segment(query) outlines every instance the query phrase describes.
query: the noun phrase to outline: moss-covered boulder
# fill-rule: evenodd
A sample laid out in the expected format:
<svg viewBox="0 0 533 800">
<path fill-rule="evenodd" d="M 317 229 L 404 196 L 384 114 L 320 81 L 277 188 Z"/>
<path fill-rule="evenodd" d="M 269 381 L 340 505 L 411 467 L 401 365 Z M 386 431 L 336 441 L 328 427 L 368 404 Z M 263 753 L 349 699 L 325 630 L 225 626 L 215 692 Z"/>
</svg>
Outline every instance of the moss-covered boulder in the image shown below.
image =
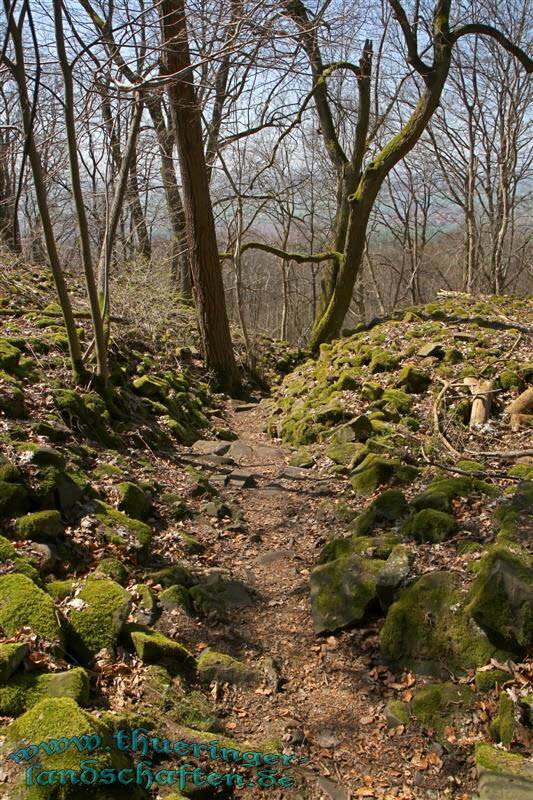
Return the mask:
<svg viewBox="0 0 533 800">
<path fill-rule="evenodd" d="M 150 515 L 152 504 L 149 496 L 141 487 L 134 483 L 128 482 L 124 482 L 117 485 L 118 501 L 118 507 L 119 511 L 123 512 L 128 516 L 137 520 L 146 520 Z"/>
<path fill-rule="evenodd" d="M 129 576 L 129 571 L 119 559 L 111 557 L 107 557 L 100 560 L 94 575 L 100 575 L 108 578 L 123 586 L 127 583 Z"/>
<path fill-rule="evenodd" d="M 30 499 L 27 489 L 21 484 L 4 481 L 0 481 L 0 519 L 18 516 L 28 511 L 30 507 Z"/>
<path fill-rule="evenodd" d="M 60 513 L 56 510 L 47 510 L 43 511 L 31 513 L 17 519 L 15 523 L 15 535 L 20 539 L 29 539 L 40 542 L 54 541 L 59 536 L 63 533 L 63 526 Z"/>
<path fill-rule="evenodd" d="M 146 584 L 137 584 L 132 587 L 133 605 L 131 615 L 133 621 L 140 624 L 151 625 L 155 619 L 157 612 L 157 603 L 156 596 L 151 587 Z"/>
<path fill-rule="evenodd" d="M 491 722 L 490 727 L 490 733 L 494 742 L 500 742 L 504 747 L 508 748 L 511 746 L 518 724 L 515 718 L 515 704 L 507 692 L 504 691 L 500 693 L 498 713 Z"/>
<path fill-rule="evenodd" d="M 499 492 L 497 487 L 473 477 L 437 478 L 430 483 L 424 492 L 416 496 L 411 502 L 416 511 L 429 508 L 446 512 L 450 511 L 452 506 L 452 500 L 459 497 L 465 498 L 477 494 L 484 494 L 495 497 Z"/>
<path fill-rule="evenodd" d="M 402 464 L 394 459 L 387 459 L 371 453 L 353 470 L 350 481 L 355 492 L 360 495 L 368 495 L 375 491 L 379 486 L 392 483 L 403 484 L 411 482 L 416 477 L 418 470 L 414 467 Z"/>
<path fill-rule="evenodd" d="M 410 574 L 412 564 L 414 559 L 414 555 L 404 544 L 396 544 L 390 553 L 383 567 L 378 573 L 376 583 L 376 593 L 381 606 L 384 609 L 388 608 L 394 600 L 400 586 L 402 586 Z"/>
<path fill-rule="evenodd" d="M 502 749 L 481 742 L 476 745 L 475 756 L 476 767 L 479 779 L 478 790 L 480 800 L 530 800 L 533 792 L 533 766 L 530 760 L 520 755 L 509 753 Z"/>
<path fill-rule="evenodd" d="M 31 579 L 21 574 L 10 574 L 0 577 L 0 627 L 6 636 L 11 636 L 17 633 L 22 627 L 29 627 L 38 636 L 56 648 L 62 648 L 64 642 L 63 633 L 57 620 L 56 611 L 52 598 L 45 592 L 38 588 Z"/>
<path fill-rule="evenodd" d="M 11 418 L 25 418 L 27 414 L 24 399 L 24 393 L 20 384 L 5 372 L 0 370 L 0 412 Z"/>
<path fill-rule="evenodd" d="M 36 483 L 33 489 L 32 496 L 33 506 L 43 510 L 54 508 L 59 510 L 64 514 L 68 515 L 74 510 L 77 503 L 82 499 L 84 492 L 88 487 L 87 481 L 80 475 L 68 472 L 53 465 L 39 468 L 36 478 Z"/>
<path fill-rule="evenodd" d="M 533 481 L 524 481 L 518 485 L 512 497 L 501 504 L 495 514 L 495 520 L 498 531 L 498 541 L 502 543 L 516 543 L 529 548 L 533 545 Z"/>
<path fill-rule="evenodd" d="M 152 530 L 148 525 L 127 515 L 100 501 L 95 501 L 96 509 L 95 517 L 103 527 L 103 533 L 110 542 L 127 549 L 129 548 L 142 554 L 148 552 L 152 539 Z"/>
<path fill-rule="evenodd" d="M 228 655 L 208 649 L 205 649 L 197 659 L 197 669 L 200 680 L 204 683 L 209 683 L 216 680 L 220 683 L 228 683 L 236 685 L 256 685 L 260 683 L 262 679 L 262 673 L 258 668 L 252 667 Z"/>
<path fill-rule="evenodd" d="M 318 566 L 312 571 L 310 580 L 312 613 L 315 632 L 334 631 L 347 625 L 361 620 L 376 598 L 376 582 L 379 571 L 384 567 L 384 562 L 377 559 L 365 559 L 355 555 L 347 555 Z"/>
<path fill-rule="evenodd" d="M 56 467 L 59 469 L 64 469 L 66 465 L 65 459 L 61 453 L 53 448 L 40 445 L 30 442 L 23 442 L 17 446 L 21 454 L 21 459 L 24 463 L 28 463 L 43 467 L 50 466 Z"/>
<path fill-rule="evenodd" d="M 413 696 L 410 706 L 412 715 L 427 729 L 435 732 L 439 739 L 443 736 L 444 729 L 451 725 L 458 724 L 467 716 L 469 709 L 473 706 L 475 696 L 471 689 L 467 686 L 447 682 L 436 684 L 430 684 L 416 691 Z"/>
<path fill-rule="evenodd" d="M 533 645 L 533 570 L 529 558 L 503 547 L 495 546 L 483 558 L 469 596 L 468 611 L 496 645 L 518 652 Z"/>
<path fill-rule="evenodd" d="M 351 525 L 351 529 L 358 535 L 366 535 L 372 531 L 375 527 L 380 527 L 393 525 L 406 517 L 409 512 L 409 506 L 405 497 L 401 491 L 393 489 L 389 489 L 381 493 L 369 506 L 364 512 L 358 516 Z"/>
<path fill-rule="evenodd" d="M 19 468 L 15 465 L 6 457 L 0 454 L 0 481 L 3 482 L 17 483 L 21 481 L 22 474 Z"/>
<path fill-rule="evenodd" d="M 50 596 L 56 600 L 63 600 L 73 594 L 75 586 L 75 582 L 69 578 L 64 580 L 52 580 L 45 585 L 45 589 Z"/>
<path fill-rule="evenodd" d="M 398 368 L 400 362 L 399 358 L 391 353 L 381 349 L 377 348 L 373 351 L 369 365 L 369 372 L 372 374 L 394 371 Z"/>
<path fill-rule="evenodd" d="M 131 600 L 131 595 L 115 581 L 95 575 L 86 580 L 82 589 L 67 608 L 69 625 L 68 634 L 69 646 L 83 664 L 90 664 L 101 650 L 113 652 L 123 626 L 128 616 Z"/>
<path fill-rule="evenodd" d="M 150 572 L 149 577 L 154 584 L 159 584 L 166 588 L 177 584 L 189 588 L 196 584 L 196 579 L 188 566 L 181 562 L 177 562 L 160 570 Z"/>
<path fill-rule="evenodd" d="M 169 662 L 179 668 L 184 667 L 190 669 L 194 663 L 194 659 L 191 653 L 181 644 L 159 632 L 141 624 L 131 623 L 124 628 L 126 639 L 130 640 L 139 659 L 148 664 L 157 664 L 161 662 Z"/>
<path fill-rule="evenodd" d="M 449 514 L 435 509 L 427 508 L 415 513 L 406 521 L 402 527 L 402 533 L 407 536 L 414 538 L 418 543 L 439 543 L 448 538 L 456 532 L 458 528 L 457 522 L 453 516 Z"/>
<path fill-rule="evenodd" d="M 356 442 L 344 442 L 346 443 L 336 444 L 328 448 L 326 455 L 336 464 L 345 466 L 349 468 L 354 467 L 359 457 L 362 452 L 367 452 L 363 444 Z"/>
<path fill-rule="evenodd" d="M 350 442 L 364 442 L 373 435 L 373 429 L 369 418 L 365 415 L 360 415 L 352 419 L 336 428 L 331 436 L 332 440 L 335 444 L 344 444 Z"/>
<path fill-rule="evenodd" d="M 109 728 L 99 719 L 81 709 L 73 699 L 64 697 L 51 697 L 41 700 L 8 727 L 3 752 L 17 754 L 25 750 L 29 757 L 33 751 L 29 745 L 36 744 L 37 750 L 32 757 L 23 763 L 22 769 L 35 764 L 32 786 L 20 778 L 20 783 L 10 787 L 10 800 L 81 800 L 88 797 L 98 800 L 110 800 L 111 796 L 117 800 L 145 800 L 148 796 L 144 789 L 134 783 L 123 788 L 118 785 L 106 795 L 106 789 L 89 785 L 47 785 L 46 780 L 38 782 L 39 774 L 51 770 L 73 770 L 79 777 L 83 762 L 90 760 L 96 769 L 113 768 L 117 770 L 133 766 L 128 757 L 117 749 Z M 61 741 L 69 741 L 75 738 L 82 742 L 91 743 L 91 749 L 71 746 L 66 749 L 60 746 Z M 46 743 L 52 740 L 59 740 L 59 746 L 39 747 L 40 742 Z M 17 779 L 22 767 L 17 766 Z"/>
<path fill-rule="evenodd" d="M 457 581 L 453 574 L 448 572 L 433 572 L 422 576 L 411 586 L 403 591 L 389 609 L 380 637 L 382 655 L 388 664 L 411 669 L 421 674 L 440 675 L 449 670 L 459 673 L 484 665 L 493 657 L 508 657 L 509 653 L 500 653 L 464 609 L 464 598 L 457 586 Z"/>
<path fill-rule="evenodd" d="M 425 392 L 431 382 L 431 377 L 426 373 L 418 369 L 411 365 L 406 365 L 399 373 L 396 385 L 399 387 L 403 388 L 410 393 L 421 393 Z"/>
<path fill-rule="evenodd" d="M 24 643 L 5 643 L 0 645 L 0 685 L 5 684 L 20 665 L 28 653 L 29 649 L 28 645 Z"/>
<path fill-rule="evenodd" d="M 181 609 L 189 613 L 192 611 L 192 599 L 188 589 L 181 585 L 176 584 L 169 587 L 161 592 L 159 596 L 159 602 L 162 608 L 167 611 L 171 611 Z"/>
<path fill-rule="evenodd" d="M 503 670 L 495 668 L 485 670 L 477 670 L 475 677 L 475 686 L 478 692 L 489 692 L 496 688 L 496 686 L 500 685 L 512 679 L 512 674 Z"/>
<path fill-rule="evenodd" d="M 81 705 L 86 705 L 89 698 L 89 679 L 85 670 L 81 668 L 75 668 L 65 672 L 51 673 L 47 674 L 39 673 L 21 673 L 12 677 L 6 686 L 0 686 L 0 714 L 12 717 L 18 716 L 46 697 L 69 697 Z"/>
</svg>

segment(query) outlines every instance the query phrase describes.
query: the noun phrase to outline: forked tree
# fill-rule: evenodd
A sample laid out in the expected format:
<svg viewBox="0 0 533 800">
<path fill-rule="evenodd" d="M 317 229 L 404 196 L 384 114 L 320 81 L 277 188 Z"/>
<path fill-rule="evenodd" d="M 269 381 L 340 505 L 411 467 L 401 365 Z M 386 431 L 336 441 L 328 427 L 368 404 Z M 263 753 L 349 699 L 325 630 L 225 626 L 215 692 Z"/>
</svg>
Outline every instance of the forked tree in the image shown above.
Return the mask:
<svg viewBox="0 0 533 800">
<path fill-rule="evenodd" d="M 376 153 L 372 152 L 373 134 L 371 124 L 372 42 L 367 39 L 358 65 L 345 61 L 324 64 L 319 43 L 320 18 L 314 19 L 300 0 L 284 0 L 281 5 L 284 14 L 295 26 L 299 42 L 308 59 L 313 85 L 300 110 L 300 115 L 312 97 L 320 125 L 320 133 L 338 179 L 338 204 L 332 246 L 329 251 L 315 254 L 285 254 L 288 258 L 301 262 L 326 262 L 322 283 L 322 294 L 309 341 L 312 351 L 338 336 L 349 308 L 364 257 L 369 219 L 380 190 L 389 173 L 415 146 L 426 129 L 440 102 L 450 69 L 453 51 L 464 36 L 489 36 L 519 61 L 527 73 L 533 72 L 533 62 L 526 52 L 510 40 L 501 30 L 486 24 L 472 23 L 450 28 L 452 0 L 437 0 L 433 7 L 432 20 L 427 29 L 424 53 L 419 48 L 420 4 L 414 3 L 413 22 L 409 18 L 404 5 L 397 0 L 387 0 L 403 37 L 407 67 L 419 77 L 421 89 L 418 101 L 404 124 Z M 338 71 L 347 71 L 356 77 L 359 99 L 354 139 L 348 152 L 343 147 L 328 89 L 328 80 Z M 284 257 L 283 250 L 258 243 L 247 242 L 246 249 L 256 247 Z"/>
</svg>

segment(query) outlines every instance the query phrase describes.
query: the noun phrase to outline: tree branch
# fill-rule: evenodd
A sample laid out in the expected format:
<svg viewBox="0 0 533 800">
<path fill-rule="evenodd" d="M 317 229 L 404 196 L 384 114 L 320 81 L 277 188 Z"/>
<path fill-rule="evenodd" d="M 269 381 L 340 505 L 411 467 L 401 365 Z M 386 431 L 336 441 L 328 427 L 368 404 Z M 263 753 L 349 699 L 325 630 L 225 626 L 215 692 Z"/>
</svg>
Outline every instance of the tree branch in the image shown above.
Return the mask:
<svg viewBox="0 0 533 800">
<path fill-rule="evenodd" d="M 524 50 L 514 44 L 499 30 L 491 26 L 479 23 L 472 23 L 464 26 L 452 32 L 451 36 L 454 43 L 463 36 L 472 34 L 475 35 L 481 35 L 490 37 L 494 39 L 520 62 L 528 74 L 533 72 L 533 61 Z"/>
<path fill-rule="evenodd" d="M 394 17 L 400 25 L 407 48 L 408 54 L 407 63 L 411 65 L 422 77 L 426 77 L 431 71 L 432 67 L 424 62 L 420 57 L 418 53 L 417 38 L 410 25 L 404 8 L 398 0 L 388 0 L 393 12 Z"/>
<path fill-rule="evenodd" d="M 239 251 L 241 255 L 246 251 L 252 249 L 256 249 L 264 251 L 289 261 L 293 261 L 297 263 L 319 263 L 329 260 L 342 261 L 343 256 L 340 252 L 333 251 L 311 254 L 304 254 L 285 251 L 279 248 L 260 242 L 252 241 L 244 244 Z M 233 259 L 234 253 L 219 253 L 220 260 Z"/>
</svg>

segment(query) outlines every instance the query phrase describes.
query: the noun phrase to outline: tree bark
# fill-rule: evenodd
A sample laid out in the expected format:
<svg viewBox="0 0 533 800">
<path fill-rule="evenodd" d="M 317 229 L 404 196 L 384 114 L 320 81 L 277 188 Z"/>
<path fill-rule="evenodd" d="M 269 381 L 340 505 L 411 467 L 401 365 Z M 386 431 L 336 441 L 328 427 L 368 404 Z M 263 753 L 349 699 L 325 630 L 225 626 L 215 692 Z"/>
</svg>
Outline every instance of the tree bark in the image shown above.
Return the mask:
<svg viewBox="0 0 533 800">
<path fill-rule="evenodd" d="M 218 251 L 202 134 L 201 121 L 191 67 L 184 2 L 180 0 L 162 0 L 159 6 L 164 50 L 163 57 L 166 73 L 175 76 L 167 86 L 180 166 L 188 246 L 188 256 L 196 302 L 200 334 L 207 367 L 213 371 L 221 388 L 231 393 L 240 389 L 240 378 L 233 350 L 225 300 L 224 289 Z"/>
</svg>

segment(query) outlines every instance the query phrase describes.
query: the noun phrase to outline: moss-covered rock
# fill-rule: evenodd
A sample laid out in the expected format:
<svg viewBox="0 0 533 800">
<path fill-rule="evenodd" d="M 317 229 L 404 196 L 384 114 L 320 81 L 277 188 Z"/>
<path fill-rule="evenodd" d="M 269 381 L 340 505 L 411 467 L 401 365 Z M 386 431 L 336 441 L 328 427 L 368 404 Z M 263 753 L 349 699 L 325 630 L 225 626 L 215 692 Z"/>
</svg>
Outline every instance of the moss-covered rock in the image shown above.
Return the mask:
<svg viewBox="0 0 533 800">
<path fill-rule="evenodd" d="M 396 370 L 400 363 L 400 358 L 389 352 L 377 348 L 373 351 L 369 365 L 369 373 L 374 374 L 385 372 L 390 372 Z"/>
<path fill-rule="evenodd" d="M 498 530 L 498 541 L 503 544 L 514 543 L 531 546 L 531 531 L 533 516 L 533 481 L 526 481 L 519 484 L 512 497 L 501 504 L 497 510 L 494 517 Z"/>
<path fill-rule="evenodd" d="M 159 584 L 167 588 L 176 584 L 189 588 L 195 584 L 196 580 L 189 567 L 182 563 L 177 562 L 170 566 L 150 573 L 149 575 L 154 584 Z"/>
<path fill-rule="evenodd" d="M 501 743 L 504 747 L 509 748 L 513 740 L 517 726 L 515 718 L 515 705 L 508 693 L 504 691 L 500 693 L 498 713 L 491 722 L 490 727 L 490 733 L 493 741 Z"/>
<path fill-rule="evenodd" d="M 352 530 L 359 535 L 366 535 L 376 527 L 380 527 L 394 524 L 406 517 L 409 512 L 409 507 L 406 499 L 404 495 L 400 490 L 390 489 L 381 493 L 370 505 L 352 524 Z"/>
<path fill-rule="evenodd" d="M 512 754 L 483 742 L 476 743 L 475 759 L 479 780 L 478 790 L 481 800 L 529 800 L 533 789 L 533 766 L 529 760 L 520 755 Z"/>
<path fill-rule="evenodd" d="M 381 649 L 384 659 L 390 664 L 411 669 L 423 674 L 441 675 L 447 669 L 458 673 L 486 664 L 498 651 L 464 609 L 464 600 L 452 574 L 448 572 L 433 572 L 422 576 L 411 586 L 403 591 L 398 599 L 389 609 L 380 637 Z M 508 657 L 510 653 L 504 653 L 500 657 Z"/>
<path fill-rule="evenodd" d="M 0 369 L 9 372 L 13 371 L 17 366 L 22 355 L 21 350 L 11 344 L 3 337 L 0 341 Z"/>
<path fill-rule="evenodd" d="M 169 662 L 180 668 L 184 667 L 190 669 L 194 663 L 193 655 L 180 643 L 146 626 L 133 623 L 125 625 L 125 635 L 131 642 L 139 659 L 148 664 L 156 664 L 160 662 Z"/>
<path fill-rule="evenodd" d="M 475 679 L 475 683 L 476 689 L 480 692 L 488 692 L 494 689 L 497 685 L 502 684 L 512 679 L 513 675 L 503 670 L 494 668 L 489 670 L 480 670 L 476 672 Z"/>
<path fill-rule="evenodd" d="M 59 509 L 63 514 L 70 514 L 74 509 L 77 503 L 82 499 L 87 483 L 82 477 L 51 465 L 40 469 L 36 477 L 37 481 L 32 493 L 32 500 L 34 507 L 46 510 L 53 508 Z"/>
<path fill-rule="evenodd" d="M 430 684 L 415 692 L 411 702 L 411 713 L 425 728 L 435 731 L 438 738 L 442 737 L 444 728 L 465 717 L 468 711 L 472 707 L 474 700 L 474 694 L 469 687 L 448 682 L 437 684 Z"/>
<path fill-rule="evenodd" d="M 22 478 L 22 474 L 19 468 L 12 463 L 8 458 L 0 454 L 0 482 L 16 483 L 20 482 Z"/>
<path fill-rule="evenodd" d="M 533 645 L 533 569 L 528 558 L 501 546 L 495 546 L 483 558 L 469 596 L 468 611 L 496 645 L 517 652 Z"/>
<path fill-rule="evenodd" d="M 375 559 L 365 559 L 355 555 L 346 555 L 318 566 L 312 571 L 310 580 L 312 613 L 315 632 L 334 631 L 347 625 L 361 620 L 369 607 L 376 598 L 376 582 L 378 574 L 386 562 Z"/>
<path fill-rule="evenodd" d="M 12 677 L 6 686 L 0 686 L 0 714 L 12 717 L 18 716 L 46 697 L 69 697 L 81 705 L 86 705 L 89 698 L 89 679 L 85 670 L 81 668 L 75 668 L 65 672 L 44 674 L 40 673 L 21 673 Z"/>
<path fill-rule="evenodd" d="M 56 600 L 62 600 L 68 597 L 73 593 L 75 586 L 75 581 L 69 579 L 64 580 L 54 580 L 47 583 L 45 587 L 48 594 Z"/>
<path fill-rule="evenodd" d="M 216 680 L 220 683 L 228 683 L 238 685 L 256 685 L 260 683 L 262 679 L 262 674 L 260 670 L 250 666 L 228 655 L 208 649 L 205 649 L 197 659 L 197 669 L 200 680 L 204 683 L 209 683 Z"/>
<path fill-rule="evenodd" d="M 398 591 L 399 587 L 403 585 L 410 573 L 412 563 L 414 559 L 414 554 L 410 552 L 404 544 L 396 544 L 390 553 L 383 567 L 377 575 L 376 586 L 376 593 L 382 608 L 385 609 L 389 607 L 394 600 Z"/>
<path fill-rule="evenodd" d="M 15 533 L 18 539 L 29 539 L 41 542 L 53 541 L 64 532 L 60 513 L 56 510 L 46 510 L 44 511 L 31 513 L 17 519 L 15 523 Z"/>
<path fill-rule="evenodd" d="M 411 365 L 407 365 L 400 370 L 396 384 L 399 387 L 403 387 L 408 393 L 421 393 L 425 392 L 431 382 L 431 377 L 426 373 L 418 369 Z"/>
<path fill-rule="evenodd" d="M 498 493 L 498 489 L 492 485 L 473 477 L 466 477 L 454 478 L 437 478 L 430 483 L 425 491 L 413 498 L 412 505 L 416 510 L 431 509 L 447 512 L 451 510 L 452 500 L 458 497 L 467 497 L 477 494 L 485 494 L 495 497 Z"/>
<path fill-rule="evenodd" d="M 31 579 L 21 574 L 10 574 L 0 577 L 0 627 L 8 637 L 15 634 L 23 627 L 29 627 L 38 636 L 57 648 L 63 646 L 63 633 L 57 620 L 55 607 L 51 597 L 45 592 L 38 588 Z"/>
<path fill-rule="evenodd" d="M 109 541 L 120 546 L 129 547 L 139 552 L 148 552 L 152 539 L 152 529 L 145 523 L 130 517 L 107 504 L 100 501 L 95 501 L 96 507 L 95 517 L 103 526 L 104 534 Z"/>
<path fill-rule="evenodd" d="M 25 418 L 27 414 L 24 399 L 24 393 L 20 384 L 5 372 L 0 370 L 0 412 L 11 418 Z"/>
<path fill-rule="evenodd" d="M 29 652 L 29 648 L 27 644 L 23 643 L 5 643 L 0 645 L 0 685 L 5 684 L 20 665 Z"/>
<path fill-rule="evenodd" d="M 21 484 L 4 481 L 0 481 L 0 519 L 18 516 L 28 511 L 30 506 L 30 499 L 27 489 Z"/>
<path fill-rule="evenodd" d="M 111 730 L 100 720 L 79 708 L 74 699 L 63 697 L 52 697 L 41 700 L 6 729 L 5 752 L 12 752 L 24 748 L 29 749 L 28 745 L 55 740 L 71 740 L 76 736 L 80 742 L 83 736 L 92 737 L 93 744 L 100 743 L 93 752 L 72 746 L 63 751 L 55 747 L 41 748 L 26 765 L 39 764 L 42 771 L 53 770 L 72 770 L 79 776 L 84 761 L 91 760 L 95 769 L 113 768 L 117 770 L 133 766 L 125 754 L 118 751 L 111 736 Z M 134 784 L 124 788 L 117 786 L 106 796 L 106 790 L 100 791 L 100 787 L 64 785 L 58 786 L 39 785 L 35 777 L 32 787 L 22 782 L 11 790 L 10 800 L 78 800 L 89 797 L 99 800 L 110 800 L 111 796 L 117 800 L 145 800 L 148 794 L 140 787 Z M 33 775 L 38 775 L 41 770 L 37 769 Z"/>
<path fill-rule="evenodd" d="M 188 589 L 181 585 L 176 584 L 169 587 L 161 592 L 159 596 L 159 600 L 161 607 L 167 611 L 182 609 L 189 613 L 192 611 L 192 599 Z"/>
<path fill-rule="evenodd" d="M 121 561 L 112 557 L 108 557 L 100 560 L 97 567 L 95 574 L 101 575 L 109 578 L 123 586 L 127 583 L 129 576 L 128 570 Z"/>
<path fill-rule="evenodd" d="M 414 538 L 418 543 L 440 543 L 457 531 L 458 527 L 457 523 L 454 517 L 447 513 L 433 509 L 427 508 L 415 513 L 406 521 L 402 527 L 402 533 L 407 536 Z"/>
<path fill-rule="evenodd" d="M 419 471 L 414 467 L 402 464 L 398 460 L 387 459 L 371 453 L 353 471 L 350 481 L 355 492 L 361 495 L 367 495 L 373 492 L 380 486 L 392 482 L 402 484 L 412 482 Z"/>
<path fill-rule="evenodd" d="M 76 654 L 82 663 L 90 664 L 101 650 L 113 651 L 129 612 L 131 600 L 130 594 L 114 581 L 94 575 L 87 580 L 72 605 L 68 607 L 69 628 L 68 633 L 69 646 Z"/>
<path fill-rule="evenodd" d="M 24 463 L 29 463 L 44 467 L 49 466 L 57 467 L 59 469 L 64 469 L 66 465 L 65 459 L 62 454 L 53 448 L 39 445 L 32 442 L 23 442 L 17 446 L 22 455 L 21 457 Z"/>
<path fill-rule="evenodd" d="M 130 482 L 123 482 L 117 486 L 118 500 L 118 507 L 119 511 L 123 512 L 128 516 L 137 520 L 146 520 L 149 516 L 151 511 L 152 505 L 150 498 L 144 490 L 139 486 Z"/>
<path fill-rule="evenodd" d="M 369 418 L 365 415 L 360 415 L 344 423 L 333 431 L 331 437 L 333 442 L 340 445 L 350 442 L 364 442 L 373 435 L 373 428 Z"/>
<path fill-rule="evenodd" d="M 533 481 L 533 464 L 525 464 L 520 463 L 512 466 L 508 471 L 508 477 L 519 479 L 525 481 Z"/>
<path fill-rule="evenodd" d="M 396 700 L 390 700 L 387 704 L 384 711 L 384 715 L 388 725 L 388 727 L 397 727 L 408 724 L 410 719 L 410 706 L 408 703 Z"/>
</svg>

